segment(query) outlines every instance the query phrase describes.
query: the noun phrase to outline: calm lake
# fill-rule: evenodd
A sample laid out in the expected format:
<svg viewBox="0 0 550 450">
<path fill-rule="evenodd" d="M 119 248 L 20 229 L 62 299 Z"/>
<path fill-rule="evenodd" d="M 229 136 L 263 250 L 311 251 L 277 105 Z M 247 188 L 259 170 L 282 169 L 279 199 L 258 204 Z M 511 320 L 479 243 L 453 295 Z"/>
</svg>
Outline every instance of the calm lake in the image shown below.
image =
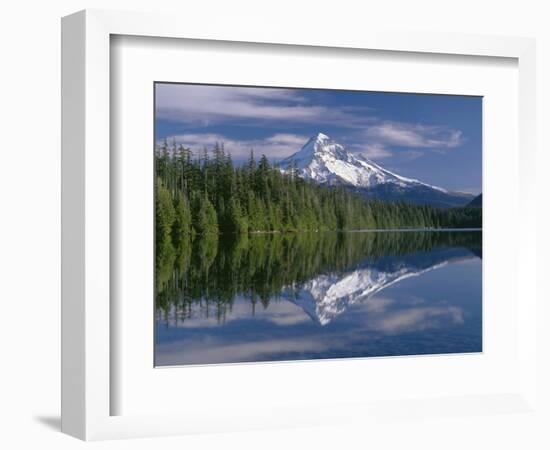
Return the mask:
<svg viewBox="0 0 550 450">
<path fill-rule="evenodd" d="M 156 366 L 357 357 L 482 352 L 482 231 L 389 231 L 385 232 L 334 232 L 211 236 L 180 243 L 179 248 L 159 252 L 156 303 L 155 362 Z"/>
</svg>

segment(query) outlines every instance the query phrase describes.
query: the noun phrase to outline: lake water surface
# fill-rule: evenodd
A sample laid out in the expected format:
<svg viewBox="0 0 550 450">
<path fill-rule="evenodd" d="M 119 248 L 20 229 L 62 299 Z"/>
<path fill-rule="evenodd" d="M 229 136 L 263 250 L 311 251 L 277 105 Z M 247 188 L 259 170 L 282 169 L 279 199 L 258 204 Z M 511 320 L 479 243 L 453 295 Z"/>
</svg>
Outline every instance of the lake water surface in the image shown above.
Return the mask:
<svg viewBox="0 0 550 450">
<path fill-rule="evenodd" d="M 482 352 L 482 258 L 481 231 L 397 231 L 393 232 L 337 232 L 209 236 L 181 243 L 180 248 L 159 255 L 156 302 L 155 362 L 156 366 L 379 356 Z"/>
</svg>

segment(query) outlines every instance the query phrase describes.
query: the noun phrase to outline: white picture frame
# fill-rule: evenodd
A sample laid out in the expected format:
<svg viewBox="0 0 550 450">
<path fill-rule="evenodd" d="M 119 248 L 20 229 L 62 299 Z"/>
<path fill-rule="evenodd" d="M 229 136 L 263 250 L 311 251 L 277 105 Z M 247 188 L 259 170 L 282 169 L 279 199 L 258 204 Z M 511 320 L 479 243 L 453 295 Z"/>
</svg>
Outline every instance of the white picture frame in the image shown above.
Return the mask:
<svg viewBox="0 0 550 450">
<path fill-rule="evenodd" d="M 247 28 L 211 27 L 202 23 L 188 23 L 182 28 L 182 18 L 167 15 L 88 10 L 65 17 L 62 23 L 62 174 L 62 430 L 66 433 L 87 440 L 152 436 L 318 423 L 354 418 L 375 420 L 380 416 L 391 416 L 395 402 L 400 400 L 400 414 L 413 414 L 420 409 L 439 414 L 472 414 L 499 412 L 502 408 L 524 411 L 534 407 L 536 395 L 536 296 L 534 283 L 536 250 L 534 181 L 528 174 L 535 173 L 535 44 L 533 39 L 426 33 L 422 34 L 381 31 L 353 31 L 327 35 L 320 30 L 281 30 L 254 23 Z M 330 410 L 311 404 L 295 409 L 278 406 L 279 415 L 266 412 L 251 413 L 249 421 L 227 420 L 217 420 L 202 414 L 177 413 L 163 414 L 131 414 L 113 415 L 112 395 L 116 387 L 111 377 L 111 366 L 118 353 L 112 351 L 111 337 L 116 333 L 110 302 L 113 282 L 110 278 L 111 252 L 111 185 L 116 174 L 110 173 L 110 111 L 112 99 L 110 91 L 111 35 L 295 45 L 339 49 L 363 49 L 380 51 L 510 58 L 517 60 L 519 83 L 518 113 L 519 153 L 518 212 L 522 220 L 513 239 L 517 249 L 517 286 L 526 286 L 518 306 L 517 324 L 518 378 L 515 391 L 454 397 L 435 396 L 412 400 L 404 396 L 387 402 L 381 401 L 332 404 Z M 267 377 L 275 365 L 263 365 L 261 370 Z"/>
</svg>

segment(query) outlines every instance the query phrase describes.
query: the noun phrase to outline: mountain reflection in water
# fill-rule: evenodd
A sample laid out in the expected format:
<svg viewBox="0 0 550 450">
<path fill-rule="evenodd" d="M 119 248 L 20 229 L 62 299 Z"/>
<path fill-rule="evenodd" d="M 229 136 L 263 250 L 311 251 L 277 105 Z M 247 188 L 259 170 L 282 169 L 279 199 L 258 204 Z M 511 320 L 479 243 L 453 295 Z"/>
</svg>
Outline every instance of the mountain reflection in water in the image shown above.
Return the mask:
<svg viewBox="0 0 550 450">
<path fill-rule="evenodd" d="M 481 352 L 481 232 L 469 231 L 445 232 L 408 232 L 341 232 L 209 236 L 182 243 L 179 249 L 160 247 L 157 278 L 155 365 L 172 365 L 374 356 L 472 352 Z"/>
</svg>

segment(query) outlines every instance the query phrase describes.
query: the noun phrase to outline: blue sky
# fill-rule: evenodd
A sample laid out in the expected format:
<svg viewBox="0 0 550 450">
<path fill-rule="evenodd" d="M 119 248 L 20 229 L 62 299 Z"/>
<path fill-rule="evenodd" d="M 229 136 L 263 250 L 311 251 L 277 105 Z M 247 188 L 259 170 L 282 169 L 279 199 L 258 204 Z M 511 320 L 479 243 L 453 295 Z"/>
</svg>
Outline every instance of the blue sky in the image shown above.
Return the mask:
<svg viewBox="0 0 550 450">
<path fill-rule="evenodd" d="M 319 132 L 326 134 L 354 153 L 363 155 L 386 168 L 399 174 L 449 189 L 478 193 L 482 190 L 482 97 L 429 95 L 308 89 L 289 89 L 156 83 L 156 142 L 168 138 L 199 152 L 205 145 L 210 148 L 216 141 L 224 143 L 236 162 L 246 159 L 251 149 L 259 156 L 264 153 L 274 162 L 295 153 L 313 135 Z"/>
</svg>

